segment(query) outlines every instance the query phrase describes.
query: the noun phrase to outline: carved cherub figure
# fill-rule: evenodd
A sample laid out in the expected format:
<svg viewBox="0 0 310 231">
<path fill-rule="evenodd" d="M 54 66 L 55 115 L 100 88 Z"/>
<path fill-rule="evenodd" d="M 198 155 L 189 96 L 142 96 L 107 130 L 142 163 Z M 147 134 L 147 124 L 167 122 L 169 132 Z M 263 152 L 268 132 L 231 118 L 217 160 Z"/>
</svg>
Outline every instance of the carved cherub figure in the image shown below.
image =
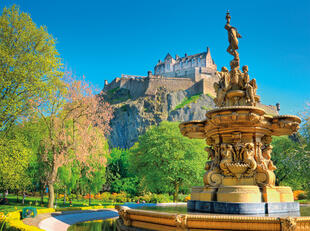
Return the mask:
<svg viewBox="0 0 310 231">
<path fill-rule="evenodd" d="M 220 163 L 220 167 L 223 171 L 224 175 L 231 175 L 231 174 L 227 166 L 228 164 L 232 163 L 233 159 L 233 149 L 232 145 L 228 144 L 221 144 L 221 155 L 222 159 Z"/>
<path fill-rule="evenodd" d="M 214 83 L 214 87 L 217 94 L 215 101 L 218 107 L 222 106 L 226 93 L 229 87 L 230 81 L 230 76 L 227 68 L 223 66 L 221 72 L 217 72 L 217 74 L 219 77 L 219 81 L 218 83 Z"/>
<path fill-rule="evenodd" d="M 274 148 L 270 145 L 269 145 L 264 149 L 262 151 L 262 155 L 264 159 L 265 167 L 267 169 L 272 171 L 277 169 L 275 165 L 274 166 L 272 159 L 271 161 L 271 156 L 272 148 Z"/>
<path fill-rule="evenodd" d="M 248 72 L 248 66 L 246 65 L 242 67 L 243 74 L 242 75 L 242 84 L 241 84 L 243 89 L 245 90 L 246 94 L 246 101 L 252 105 L 255 105 L 255 98 L 257 86 L 256 84 L 256 80 L 254 79 L 253 78 L 250 82 L 250 78 Z"/>
<path fill-rule="evenodd" d="M 249 143 L 245 145 L 243 152 L 243 162 L 249 166 L 249 168 L 246 173 L 247 174 L 252 174 L 256 168 L 257 166 L 257 164 L 254 158 L 254 145 L 251 143 Z"/>
<path fill-rule="evenodd" d="M 230 75 L 230 82 L 229 89 L 235 90 L 239 90 L 240 89 L 240 85 L 239 80 L 242 73 L 241 72 L 239 69 L 239 64 L 236 64 L 235 60 L 232 60 L 230 63 L 231 68 Z"/>
</svg>

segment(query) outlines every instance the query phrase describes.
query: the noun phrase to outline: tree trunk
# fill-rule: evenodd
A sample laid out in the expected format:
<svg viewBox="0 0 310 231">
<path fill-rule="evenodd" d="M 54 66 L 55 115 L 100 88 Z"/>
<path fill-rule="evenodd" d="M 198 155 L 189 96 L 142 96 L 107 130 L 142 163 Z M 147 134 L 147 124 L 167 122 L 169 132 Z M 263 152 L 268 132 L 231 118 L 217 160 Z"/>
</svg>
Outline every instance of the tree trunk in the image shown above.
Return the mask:
<svg viewBox="0 0 310 231">
<path fill-rule="evenodd" d="M 53 208 L 54 200 L 55 199 L 54 186 L 52 182 L 48 182 L 48 208 Z"/>
<path fill-rule="evenodd" d="M 23 191 L 23 195 L 22 204 L 23 206 L 25 202 L 25 191 Z"/>
<path fill-rule="evenodd" d="M 53 208 L 55 197 L 54 184 L 56 180 L 57 176 L 58 167 L 54 165 L 56 164 L 54 162 L 53 164 L 52 171 L 47 183 L 48 189 L 48 208 Z M 54 156 L 56 155 L 55 153 Z"/>
<path fill-rule="evenodd" d="M 3 199 L 7 198 L 6 197 L 6 190 L 4 190 L 3 193 Z"/>
<path fill-rule="evenodd" d="M 174 202 L 177 202 L 178 198 L 179 188 L 179 182 L 176 182 L 175 185 L 175 191 L 173 197 Z"/>
</svg>

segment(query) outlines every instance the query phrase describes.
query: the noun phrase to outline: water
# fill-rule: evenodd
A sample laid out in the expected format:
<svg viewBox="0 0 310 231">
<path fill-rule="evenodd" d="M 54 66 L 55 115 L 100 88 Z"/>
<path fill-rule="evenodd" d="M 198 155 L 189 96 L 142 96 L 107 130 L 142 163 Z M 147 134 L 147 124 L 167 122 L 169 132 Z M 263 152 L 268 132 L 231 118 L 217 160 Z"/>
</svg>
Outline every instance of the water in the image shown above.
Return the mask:
<svg viewBox="0 0 310 231">
<path fill-rule="evenodd" d="M 115 219 L 109 219 L 107 220 L 78 223 L 73 225 L 69 227 L 68 231 L 116 231 L 116 224 Z M 155 211 L 159 212 L 178 213 L 183 214 L 185 213 L 192 214 L 187 212 L 187 207 L 185 206 L 157 206 L 155 207 L 142 207 L 137 209 L 139 209 Z M 310 216 L 310 206 L 300 206 L 300 215 L 303 216 Z M 288 214 L 275 214 L 271 216 L 277 216 L 275 217 L 281 216 L 281 215 L 286 217 L 289 216 Z M 261 214 L 259 215 L 255 215 L 258 216 L 264 216 Z M 235 215 L 233 216 L 237 216 L 239 215 Z M 223 215 L 225 214 L 220 214 Z"/>
<path fill-rule="evenodd" d="M 68 228 L 68 231 L 117 231 L 115 219 L 107 219 L 109 220 L 94 221 L 79 223 L 73 225 Z"/>
</svg>

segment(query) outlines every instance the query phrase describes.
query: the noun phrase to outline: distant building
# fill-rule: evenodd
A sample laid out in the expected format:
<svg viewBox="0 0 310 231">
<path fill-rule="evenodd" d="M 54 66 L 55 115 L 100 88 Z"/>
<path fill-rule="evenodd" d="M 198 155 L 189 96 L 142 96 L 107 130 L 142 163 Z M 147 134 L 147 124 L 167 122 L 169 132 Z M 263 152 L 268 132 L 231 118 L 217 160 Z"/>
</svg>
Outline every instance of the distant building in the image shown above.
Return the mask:
<svg viewBox="0 0 310 231">
<path fill-rule="evenodd" d="M 168 77 L 190 78 L 196 82 L 203 78 L 207 78 L 213 76 L 217 72 L 217 67 L 213 60 L 211 56 L 210 50 L 208 47 L 207 51 L 193 55 L 187 56 L 187 54 L 183 57 L 176 55 L 174 59 L 168 52 L 163 62 L 160 59 L 154 69 L 154 75 L 159 75 Z"/>
<path fill-rule="evenodd" d="M 216 75 L 217 67 L 211 56 L 210 49 L 208 49 L 204 52 L 188 56 L 187 54 L 183 57 L 176 55 L 174 59 L 168 52 L 163 62 L 159 60 L 154 69 L 154 74 L 150 71 L 148 71 L 147 76 L 139 76 L 122 74 L 121 78 L 117 77 L 110 84 L 105 80 L 104 92 L 112 89 L 119 88 L 128 89 L 132 98 L 135 98 L 147 95 L 155 95 L 158 88 L 163 87 L 170 91 L 187 90 L 193 94 L 197 94 L 199 93 L 215 95 L 213 86 L 214 82 L 218 81 L 218 77 Z"/>
</svg>

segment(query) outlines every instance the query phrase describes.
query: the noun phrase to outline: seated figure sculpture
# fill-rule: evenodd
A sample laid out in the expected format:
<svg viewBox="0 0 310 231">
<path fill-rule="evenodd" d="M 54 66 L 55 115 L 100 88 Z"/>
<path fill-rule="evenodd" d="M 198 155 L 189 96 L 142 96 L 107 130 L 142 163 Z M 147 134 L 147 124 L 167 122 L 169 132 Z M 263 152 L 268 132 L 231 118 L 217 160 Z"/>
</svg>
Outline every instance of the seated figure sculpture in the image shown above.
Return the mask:
<svg viewBox="0 0 310 231">
<path fill-rule="evenodd" d="M 238 63 L 233 60 L 231 63 L 231 72 L 226 67 L 222 67 L 221 72 L 216 72 L 219 78 L 219 82 L 214 84 L 214 87 L 217 93 L 217 95 L 214 101 L 218 107 L 227 106 L 255 106 L 258 100 L 258 96 L 256 96 L 256 91 L 257 87 L 255 79 L 250 80 L 248 72 L 248 66 L 246 65 L 242 67 L 242 73 L 239 69 Z"/>
</svg>

